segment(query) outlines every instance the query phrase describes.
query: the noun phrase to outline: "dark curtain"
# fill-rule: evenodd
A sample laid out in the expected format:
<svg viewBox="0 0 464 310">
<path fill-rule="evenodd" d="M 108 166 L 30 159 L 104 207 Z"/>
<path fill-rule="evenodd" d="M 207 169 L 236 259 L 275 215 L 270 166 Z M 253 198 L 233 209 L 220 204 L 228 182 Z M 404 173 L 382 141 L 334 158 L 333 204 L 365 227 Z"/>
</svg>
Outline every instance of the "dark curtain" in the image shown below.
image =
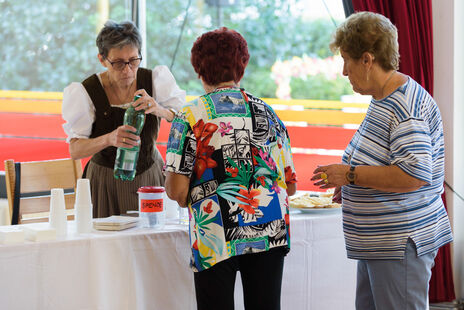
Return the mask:
<svg viewBox="0 0 464 310">
<path fill-rule="evenodd" d="M 432 9 L 431 0 L 412 1 L 408 0 L 351 0 L 352 4 L 352 8 L 351 12 L 368 11 L 379 13 L 389 18 L 398 30 L 398 35 L 400 58 L 400 66 L 399 71 L 410 76 L 419 83 L 433 96 L 433 50 Z M 451 301 L 455 299 L 454 285 L 451 264 L 450 244 L 440 247 L 437 255 L 431 277 L 429 294 L 430 302 L 438 302 Z M 346 14 L 350 7 L 344 2 L 350 2 L 350 0 L 343 0 Z M 445 193 L 443 193 L 442 198 L 446 209 L 446 202 Z"/>
</svg>

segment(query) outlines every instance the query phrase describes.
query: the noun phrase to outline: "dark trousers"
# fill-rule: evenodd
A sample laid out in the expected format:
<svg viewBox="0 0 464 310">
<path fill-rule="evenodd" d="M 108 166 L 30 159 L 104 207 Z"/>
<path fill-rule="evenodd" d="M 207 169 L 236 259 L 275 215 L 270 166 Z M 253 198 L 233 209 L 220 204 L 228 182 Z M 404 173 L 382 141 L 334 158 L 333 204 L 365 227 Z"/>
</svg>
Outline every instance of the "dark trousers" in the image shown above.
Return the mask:
<svg viewBox="0 0 464 310">
<path fill-rule="evenodd" d="M 194 273 L 194 277 L 197 305 L 198 310 L 234 310 L 234 291 L 236 275 L 237 271 L 240 271 L 243 288 L 244 301 L 245 309 L 254 310 L 280 310 L 281 289 L 284 260 L 286 254 L 286 250 L 282 248 L 278 248 L 265 252 L 239 255 L 218 263 L 209 269 L 199 272 Z"/>
</svg>

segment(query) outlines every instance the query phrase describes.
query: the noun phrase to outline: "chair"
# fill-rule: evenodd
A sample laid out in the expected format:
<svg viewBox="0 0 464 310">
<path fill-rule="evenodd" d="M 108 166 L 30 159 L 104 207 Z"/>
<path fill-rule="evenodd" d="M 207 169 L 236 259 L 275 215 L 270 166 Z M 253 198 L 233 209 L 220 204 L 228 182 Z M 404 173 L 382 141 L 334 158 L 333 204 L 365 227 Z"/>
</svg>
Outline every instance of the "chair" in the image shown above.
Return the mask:
<svg viewBox="0 0 464 310">
<path fill-rule="evenodd" d="M 74 208 L 75 194 L 75 190 L 77 183 L 77 179 L 81 177 L 82 173 L 81 160 L 64 159 L 16 163 L 12 160 L 5 160 L 5 174 L 6 188 L 11 221 L 12 224 L 16 224 L 38 222 L 46 222 L 49 220 L 50 202 L 50 190 L 53 188 L 63 188 L 65 191 L 65 202 L 67 210 Z M 68 210 L 68 220 L 75 217 Z M 15 188 L 20 188 L 17 194 Z M 20 178 L 17 177 L 18 170 Z M 73 190 L 69 194 L 69 189 Z M 19 180 L 19 184 L 15 183 Z M 17 202 L 15 206 L 15 198 Z"/>
</svg>

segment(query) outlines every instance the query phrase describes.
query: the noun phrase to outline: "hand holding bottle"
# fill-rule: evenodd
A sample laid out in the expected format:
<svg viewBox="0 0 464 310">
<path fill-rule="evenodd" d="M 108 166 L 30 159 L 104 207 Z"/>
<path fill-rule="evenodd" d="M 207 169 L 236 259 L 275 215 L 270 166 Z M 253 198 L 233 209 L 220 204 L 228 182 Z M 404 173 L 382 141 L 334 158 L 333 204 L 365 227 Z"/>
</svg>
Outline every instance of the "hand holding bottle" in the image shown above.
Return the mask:
<svg viewBox="0 0 464 310">
<path fill-rule="evenodd" d="M 136 128 L 132 126 L 128 125 L 122 125 L 109 134 L 109 144 L 112 146 L 118 147 L 131 148 L 139 145 L 140 141 L 140 137 L 135 134 Z"/>
<path fill-rule="evenodd" d="M 116 140 L 120 139 L 120 141 L 116 141 L 116 143 L 122 143 L 122 146 L 119 146 L 117 150 L 114 168 L 114 178 L 132 182 L 136 174 L 136 169 L 140 148 L 139 143 L 135 143 L 139 137 L 145 122 L 145 115 L 141 109 L 135 110 L 133 103 L 126 111 L 124 115 L 124 125 L 119 127 L 118 130 L 122 127 L 126 131 L 125 133 L 121 131 L 119 137 L 116 134 Z M 134 102 L 138 100 L 141 97 L 136 95 L 134 98 Z M 131 127 L 136 130 L 130 132 L 126 130 Z M 137 137 L 135 139 L 131 139 L 134 135 Z"/>
<path fill-rule="evenodd" d="M 156 102 L 153 97 L 149 96 L 145 90 L 146 89 L 140 89 L 135 92 L 135 96 L 136 95 L 141 97 L 132 103 L 132 104 L 136 111 L 144 110 L 146 115 L 150 113 L 153 114 L 157 116 L 161 116 L 161 109 L 165 110 Z"/>
</svg>

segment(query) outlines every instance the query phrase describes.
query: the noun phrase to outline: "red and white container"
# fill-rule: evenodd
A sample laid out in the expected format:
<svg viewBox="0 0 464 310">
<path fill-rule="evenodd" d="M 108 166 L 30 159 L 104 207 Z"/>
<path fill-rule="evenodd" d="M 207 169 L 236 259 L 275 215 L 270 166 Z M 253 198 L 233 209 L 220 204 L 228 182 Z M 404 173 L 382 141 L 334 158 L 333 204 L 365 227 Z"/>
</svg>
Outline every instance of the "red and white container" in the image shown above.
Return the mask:
<svg viewBox="0 0 464 310">
<path fill-rule="evenodd" d="M 164 227 L 165 221 L 164 195 L 165 191 L 164 187 L 156 186 L 145 186 L 139 188 L 138 191 L 139 211 L 140 225 L 143 227 L 147 227 L 159 229 Z"/>
</svg>

